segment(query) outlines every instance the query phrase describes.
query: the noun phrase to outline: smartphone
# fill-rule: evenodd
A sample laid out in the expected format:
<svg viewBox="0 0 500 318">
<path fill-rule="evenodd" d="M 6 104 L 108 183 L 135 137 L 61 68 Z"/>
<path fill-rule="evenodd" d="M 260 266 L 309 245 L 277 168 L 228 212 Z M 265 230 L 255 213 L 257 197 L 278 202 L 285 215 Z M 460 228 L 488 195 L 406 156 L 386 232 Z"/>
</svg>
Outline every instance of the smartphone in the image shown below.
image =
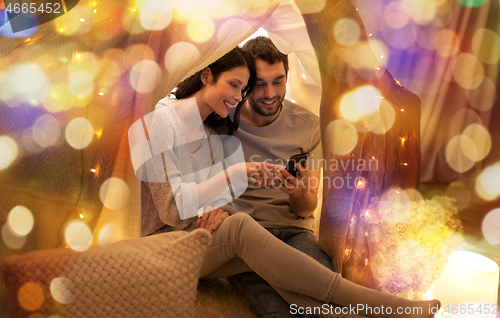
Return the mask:
<svg viewBox="0 0 500 318">
<path fill-rule="evenodd" d="M 308 152 L 304 153 L 298 154 L 292 156 L 287 163 L 286 167 L 286 171 L 290 172 L 289 173 L 297 178 L 299 178 L 300 174 L 298 170 L 296 169 L 295 165 L 297 162 L 301 164 L 303 168 L 306 163 L 309 156 Z"/>
</svg>

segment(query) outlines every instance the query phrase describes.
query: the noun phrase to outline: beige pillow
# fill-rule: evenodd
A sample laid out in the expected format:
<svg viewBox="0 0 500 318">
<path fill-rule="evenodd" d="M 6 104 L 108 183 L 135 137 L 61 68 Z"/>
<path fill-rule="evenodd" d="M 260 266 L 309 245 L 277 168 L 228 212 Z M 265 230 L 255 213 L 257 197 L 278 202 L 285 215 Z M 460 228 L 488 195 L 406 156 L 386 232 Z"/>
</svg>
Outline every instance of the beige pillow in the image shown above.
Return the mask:
<svg viewBox="0 0 500 318">
<path fill-rule="evenodd" d="M 85 252 L 78 252 L 68 249 L 60 249 L 32 252 L 22 255 L 14 255 L 4 259 L 0 269 L 8 292 L 11 317 L 28 317 L 34 313 L 45 315 L 59 314 L 64 317 L 76 318 L 81 317 L 134 317 L 192 317 L 200 268 L 206 248 L 210 240 L 210 234 L 205 230 L 198 230 L 191 232 L 172 232 L 114 243 L 107 246 L 93 246 Z"/>
</svg>

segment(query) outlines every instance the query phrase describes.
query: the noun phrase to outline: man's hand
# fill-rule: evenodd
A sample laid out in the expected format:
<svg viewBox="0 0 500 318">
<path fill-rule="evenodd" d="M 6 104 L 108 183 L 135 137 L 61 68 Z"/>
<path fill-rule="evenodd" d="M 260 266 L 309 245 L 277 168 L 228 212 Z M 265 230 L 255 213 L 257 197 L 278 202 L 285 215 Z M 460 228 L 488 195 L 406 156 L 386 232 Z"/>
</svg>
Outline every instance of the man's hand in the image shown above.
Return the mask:
<svg viewBox="0 0 500 318">
<path fill-rule="evenodd" d="M 281 182 L 278 187 L 280 189 L 287 194 L 290 195 L 298 194 L 305 189 L 309 176 L 307 169 L 307 164 L 304 168 L 299 162 L 294 165 L 299 172 L 299 179 L 289 173 L 285 168 L 280 169 L 276 171 L 276 177 L 275 179 L 279 180 L 278 183 Z"/>
<path fill-rule="evenodd" d="M 196 222 L 199 228 L 203 228 L 207 230 L 211 233 L 219 228 L 221 224 L 229 215 L 228 213 L 219 208 L 214 208 L 207 206 L 206 211 L 210 211 L 204 213 L 202 217 L 197 219 Z"/>
</svg>

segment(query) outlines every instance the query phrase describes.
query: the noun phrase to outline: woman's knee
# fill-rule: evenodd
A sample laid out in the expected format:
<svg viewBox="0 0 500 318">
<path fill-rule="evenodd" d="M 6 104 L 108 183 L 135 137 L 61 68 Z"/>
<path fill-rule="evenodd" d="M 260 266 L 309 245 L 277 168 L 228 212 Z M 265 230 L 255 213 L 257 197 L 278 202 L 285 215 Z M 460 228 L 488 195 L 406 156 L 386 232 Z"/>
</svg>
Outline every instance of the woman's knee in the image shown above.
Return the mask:
<svg viewBox="0 0 500 318">
<path fill-rule="evenodd" d="M 224 221 L 228 221 L 234 224 L 243 225 L 241 224 L 251 223 L 255 223 L 256 221 L 246 213 L 240 212 L 239 212 L 232 215 Z"/>
</svg>

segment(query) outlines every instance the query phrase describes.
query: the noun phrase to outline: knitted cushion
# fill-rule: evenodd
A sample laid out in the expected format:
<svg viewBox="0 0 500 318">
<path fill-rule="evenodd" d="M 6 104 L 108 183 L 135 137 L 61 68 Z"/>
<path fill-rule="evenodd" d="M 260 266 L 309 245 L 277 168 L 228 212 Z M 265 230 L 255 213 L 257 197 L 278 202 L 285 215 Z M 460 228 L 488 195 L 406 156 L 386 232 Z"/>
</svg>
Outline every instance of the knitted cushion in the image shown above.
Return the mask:
<svg viewBox="0 0 500 318">
<path fill-rule="evenodd" d="M 22 255 L 16 255 L 5 258 L 0 268 L 9 296 L 11 317 L 28 317 L 34 313 L 45 315 L 57 314 L 71 318 L 86 317 L 192 317 L 198 279 L 203 256 L 210 239 L 209 233 L 205 230 L 196 230 L 190 233 L 182 232 L 173 232 L 137 239 L 123 241 L 104 246 L 93 246 L 85 252 L 78 252 L 68 249 L 60 249 L 32 252 Z"/>
</svg>

